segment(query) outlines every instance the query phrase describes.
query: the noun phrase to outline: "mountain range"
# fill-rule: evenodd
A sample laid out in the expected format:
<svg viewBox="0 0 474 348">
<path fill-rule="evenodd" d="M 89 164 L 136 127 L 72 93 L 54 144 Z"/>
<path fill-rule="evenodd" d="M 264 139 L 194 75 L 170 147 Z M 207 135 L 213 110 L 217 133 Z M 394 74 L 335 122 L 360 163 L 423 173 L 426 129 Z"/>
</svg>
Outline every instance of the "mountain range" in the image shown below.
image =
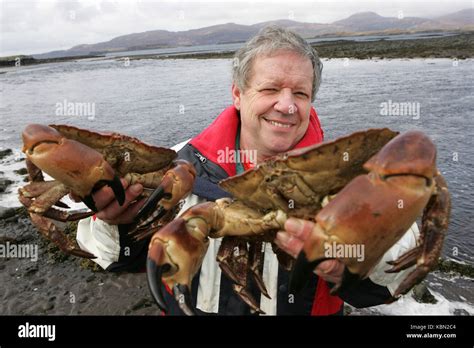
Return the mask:
<svg viewBox="0 0 474 348">
<path fill-rule="evenodd" d="M 290 20 L 278 20 L 259 23 L 252 25 L 243 25 L 232 23 L 222 24 L 191 30 L 176 32 L 164 30 L 156 30 L 119 36 L 108 41 L 94 44 L 83 44 L 75 46 L 67 50 L 55 51 L 34 55 L 35 58 L 49 58 L 97 54 L 112 52 L 140 50 L 184 46 L 207 45 L 240 42 L 245 41 L 255 34 L 262 28 L 268 25 L 274 24 L 294 30 L 305 38 L 311 38 L 329 36 L 344 36 L 378 34 L 389 34 L 410 33 L 428 31 L 474 31 L 474 9 L 472 8 L 430 19 L 417 17 L 384 17 L 372 12 L 363 12 L 354 14 L 347 18 L 328 24 L 299 22 Z"/>
</svg>

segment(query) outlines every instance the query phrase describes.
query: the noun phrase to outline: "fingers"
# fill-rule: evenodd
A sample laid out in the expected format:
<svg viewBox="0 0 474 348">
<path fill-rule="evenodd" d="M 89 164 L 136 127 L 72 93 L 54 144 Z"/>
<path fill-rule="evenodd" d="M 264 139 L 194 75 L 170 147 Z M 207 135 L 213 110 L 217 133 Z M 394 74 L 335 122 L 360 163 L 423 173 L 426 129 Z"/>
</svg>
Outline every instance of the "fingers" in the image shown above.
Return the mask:
<svg viewBox="0 0 474 348">
<path fill-rule="evenodd" d="M 333 283 L 339 283 L 342 281 L 342 277 L 344 272 L 344 265 L 341 261 L 334 259 L 330 259 L 332 260 L 327 260 L 320 263 L 315 269 L 315 273 L 326 281 Z"/>
<path fill-rule="evenodd" d="M 290 255 L 296 258 L 303 248 L 305 242 L 310 235 L 314 227 L 314 223 L 310 221 L 293 218 L 289 218 L 285 224 L 285 231 L 279 231 L 276 236 L 275 243 L 282 249 Z M 344 272 L 344 265 L 341 261 L 334 259 L 321 262 L 315 269 L 314 272 L 326 281 L 333 283 L 340 283 L 342 280 L 342 276 Z"/>
<path fill-rule="evenodd" d="M 135 184 L 129 187 L 128 187 L 125 193 L 125 200 L 123 205 L 121 207 L 116 200 L 112 198 L 108 205 L 101 209 L 99 207 L 99 212 L 96 214 L 98 218 L 108 223 L 129 223 L 124 221 L 130 215 L 134 213 L 136 216 L 138 210 L 144 202 L 140 201 L 132 205 L 133 209 L 129 211 L 130 206 L 133 201 L 141 194 L 143 190 L 143 186 L 140 184 Z M 107 193 L 101 192 L 102 196 L 101 197 L 101 203 L 105 202 L 108 198 Z M 141 204 L 139 208 L 137 203 Z"/>
<path fill-rule="evenodd" d="M 293 257 L 296 258 L 298 254 L 299 254 L 303 247 L 304 243 L 303 241 L 295 237 L 291 236 L 288 232 L 284 231 L 279 231 L 276 236 L 275 242 L 280 248 Z"/>
<path fill-rule="evenodd" d="M 277 233 L 276 237 L 275 242 L 278 246 L 290 255 L 296 258 L 302 249 L 305 241 L 310 234 L 314 226 L 314 223 L 310 221 L 295 218 L 291 218 L 286 221 L 285 226 L 285 231 L 281 231 Z"/>
<path fill-rule="evenodd" d="M 105 208 L 115 200 L 115 195 L 112 189 L 108 186 L 104 186 L 99 190 L 92 194 L 96 206 L 99 212 L 103 210 Z M 129 186 L 127 181 L 121 178 L 121 182 L 125 190 Z"/>
<path fill-rule="evenodd" d="M 146 198 L 143 198 L 129 205 L 128 209 L 120 215 L 113 221 L 107 222 L 110 224 L 128 224 L 134 222 L 134 219 L 140 209 L 146 202 Z"/>
<path fill-rule="evenodd" d="M 304 241 L 307 239 L 311 232 L 314 226 L 314 223 L 310 221 L 301 219 L 293 218 L 291 218 L 286 221 L 285 226 L 285 230 L 291 235 L 295 237 Z"/>
</svg>

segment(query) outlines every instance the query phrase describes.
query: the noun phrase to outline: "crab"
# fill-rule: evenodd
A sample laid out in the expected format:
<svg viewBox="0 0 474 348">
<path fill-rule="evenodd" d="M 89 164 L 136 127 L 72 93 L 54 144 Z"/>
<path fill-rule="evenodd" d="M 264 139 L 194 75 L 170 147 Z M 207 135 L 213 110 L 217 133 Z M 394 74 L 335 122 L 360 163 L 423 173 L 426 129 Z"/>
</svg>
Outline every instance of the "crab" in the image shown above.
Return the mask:
<svg viewBox="0 0 474 348">
<path fill-rule="evenodd" d="M 222 270 L 234 282 L 233 289 L 255 312 L 262 312 L 247 288 L 252 277 L 264 296 L 268 296 L 261 274 L 261 242 L 273 240 L 277 231 L 283 229 L 286 221 L 290 216 L 314 221 L 314 229 L 293 264 L 282 256 L 283 252 L 273 245 L 280 262 L 293 269 L 290 278 L 290 293 L 295 293 L 302 288 L 317 265 L 326 259 L 337 258 L 344 264 L 344 273 L 341 281 L 333 285 L 331 293 L 336 294 L 343 289 L 348 289 L 367 277 L 385 253 L 400 239 L 419 216 L 423 214 L 421 233 L 416 247 L 389 264 L 393 267 L 386 272 L 396 272 L 416 265 L 394 293 L 393 300 L 407 292 L 435 267 L 441 251 L 450 216 L 450 198 L 445 181 L 436 167 L 436 148 L 429 138 L 421 132 L 413 131 L 401 134 L 385 128 L 362 131 L 328 142 L 289 152 L 266 160 L 244 173 L 221 181 L 219 186 L 233 195 L 233 199 L 226 198 L 196 205 L 155 233 L 150 240 L 147 264 L 147 278 L 152 294 L 161 311 L 168 311 L 162 292 L 162 281 L 172 293 L 185 314 L 195 314 L 190 291 L 191 280 L 201 265 L 210 238 L 224 237 L 216 258 Z M 328 250 L 334 246 L 343 247 L 349 245 L 365 245 L 363 261 L 354 255 L 329 255 Z"/>
<path fill-rule="evenodd" d="M 123 206 L 125 199 L 125 192 L 119 177 L 124 178 L 128 184 L 140 183 L 145 187 L 144 196 L 148 195 L 146 202 L 138 213 L 133 230 L 138 231 L 138 237 L 145 238 L 150 227 L 155 227 L 172 219 L 181 200 L 191 191 L 196 173 L 192 164 L 182 160 L 175 160 L 177 155 L 174 150 L 148 145 L 135 138 L 115 133 L 101 133 L 66 125 L 52 125 L 30 124 L 24 130 L 22 134 L 24 144 L 23 151 L 26 155 L 26 163 L 29 176 L 29 184 L 19 189 L 19 200 L 28 210 L 31 220 L 43 235 L 54 243 L 65 253 L 86 258 L 96 258 L 93 254 L 81 249 L 77 244 L 69 240 L 54 220 L 63 222 L 79 220 L 94 214 L 97 210 L 92 193 L 107 184 L 112 190 L 119 204 Z M 65 210 L 60 210 L 53 207 L 70 208 L 60 200 L 70 192 L 80 198 L 91 211 L 71 214 Z M 56 180 L 44 181 L 43 171 Z"/>
</svg>

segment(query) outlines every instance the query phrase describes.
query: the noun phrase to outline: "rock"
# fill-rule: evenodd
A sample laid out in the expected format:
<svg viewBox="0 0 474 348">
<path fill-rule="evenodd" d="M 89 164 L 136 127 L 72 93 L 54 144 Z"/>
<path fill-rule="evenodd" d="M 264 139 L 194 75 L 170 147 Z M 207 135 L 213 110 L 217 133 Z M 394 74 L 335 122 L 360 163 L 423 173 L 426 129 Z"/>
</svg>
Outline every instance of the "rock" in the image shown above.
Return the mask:
<svg viewBox="0 0 474 348">
<path fill-rule="evenodd" d="M 25 271 L 23 275 L 24 276 L 29 276 L 37 272 L 38 271 L 38 267 L 36 265 L 34 266 L 28 267 Z"/>
<path fill-rule="evenodd" d="M 41 284 L 45 283 L 45 279 L 41 278 L 35 280 L 30 284 L 35 285 L 41 285 Z"/>
<path fill-rule="evenodd" d="M 83 296 L 77 301 L 80 303 L 84 303 L 88 301 L 89 299 L 89 297 L 87 296 Z"/>
<path fill-rule="evenodd" d="M 458 316 L 467 316 L 471 315 L 464 309 L 460 309 L 458 308 L 454 310 L 453 315 Z"/>
<path fill-rule="evenodd" d="M 95 275 L 93 275 L 89 276 L 87 279 L 86 277 L 86 282 L 88 282 L 88 283 L 96 279 Z"/>
<path fill-rule="evenodd" d="M 416 285 L 413 289 L 413 295 L 412 295 L 415 300 L 420 303 L 427 303 L 434 304 L 438 302 L 434 296 L 432 295 L 427 287 L 424 283 L 423 283 Z"/>
<path fill-rule="evenodd" d="M 142 298 L 133 305 L 132 305 L 130 309 L 133 311 L 134 311 L 138 310 L 142 308 L 149 307 L 153 304 L 152 303 L 149 298 Z"/>
<path fill-rule="evenodd" d="M 17 212 L 16 208 L 14 208 L 0 207 L 0 220 L 6 219 L 16 215 L 17 213 Z"/>
<path fill-rule="evenodd" d="M 15 173 L 20 175 L 24 175 L 28 174 L 28 173 L 26 168 L 21 168 L 17 170 L 12 171 Z"/>
<path fill-rule="evenodd" d="M 13 183 L 15 183 L 14 182 L 8 179 L 4 178 L 0 178 L 0 192 L 5 192 L 7 187 Z"/>
<path fill-rule="evenodd" d="M 453 260 L 440 259 L 437 266 L 437 270 L 438 270 L 445 273 L 453 273 L 462 276 L 472 278 L 474 278 L 474 266 L 472 265 L 460 263 Z"/>
<path fill-rule="evenodd" d="M 345 304 L 343 310 L 343 314 L 344 316 L 349 315 L 351 315 L 352 311 L 352 308 L 350 306 L 346 305 Z"/>
<path fill-rule="evenodd" d="M 52 302 L 47 302 L 47 303 L 43 305 L 43 310 L 46 311 L 50 310 L 54 308 L 54 303 Z"/>
<path fill-rule="evenodd" d="M 2 159 L 7 156 L 11 155 L 13 153 L 11 149 L 7 149 L 3 150 L 0 150 L 0 159 Z"/>
</svg>

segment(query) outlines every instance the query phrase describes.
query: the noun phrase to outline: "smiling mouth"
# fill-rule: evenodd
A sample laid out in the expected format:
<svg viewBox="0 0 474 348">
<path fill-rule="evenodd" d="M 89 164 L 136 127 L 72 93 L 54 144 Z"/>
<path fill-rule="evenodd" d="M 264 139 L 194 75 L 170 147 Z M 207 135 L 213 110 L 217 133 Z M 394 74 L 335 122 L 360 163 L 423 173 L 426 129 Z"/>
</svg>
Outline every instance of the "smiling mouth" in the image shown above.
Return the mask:
<svg viewBox="0 0 474 348">
<path fill-rule="evenodd" d="M 274 126 L 284 128 L 289 128 L 293 126 L 294 126 L 294 124 L 288 123 L 282 123 L 277 121 L 271 120 L 267 120 L 269 119 L 264 118 L 264 120 Z"/>
</svg>

